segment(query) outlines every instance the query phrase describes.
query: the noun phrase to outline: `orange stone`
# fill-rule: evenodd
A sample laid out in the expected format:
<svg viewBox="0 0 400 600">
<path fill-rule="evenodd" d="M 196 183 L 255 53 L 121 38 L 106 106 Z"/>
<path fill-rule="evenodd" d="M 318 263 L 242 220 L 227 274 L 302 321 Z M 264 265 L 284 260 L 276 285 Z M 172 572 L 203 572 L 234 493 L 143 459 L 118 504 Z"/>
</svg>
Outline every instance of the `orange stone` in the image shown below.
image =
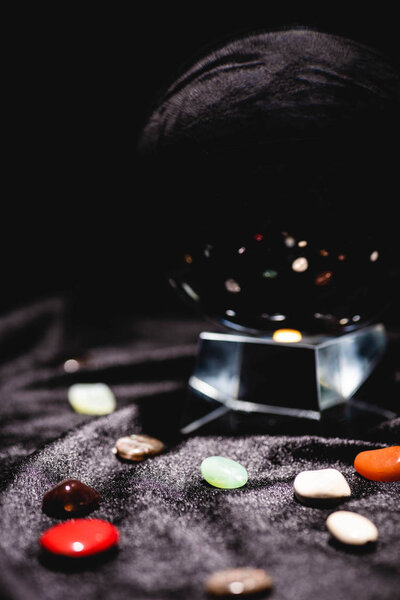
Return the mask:
<svg viewBox="0 0 400 600">
<path fill-rule="evenodd" d="M 400 446 L 392 446 L 386 448 L 361 452 L 356 457 L 354 463 L 354 467 L 358 473 L 369 480 L 378 481 L 400 481 Z"/>
</svg>

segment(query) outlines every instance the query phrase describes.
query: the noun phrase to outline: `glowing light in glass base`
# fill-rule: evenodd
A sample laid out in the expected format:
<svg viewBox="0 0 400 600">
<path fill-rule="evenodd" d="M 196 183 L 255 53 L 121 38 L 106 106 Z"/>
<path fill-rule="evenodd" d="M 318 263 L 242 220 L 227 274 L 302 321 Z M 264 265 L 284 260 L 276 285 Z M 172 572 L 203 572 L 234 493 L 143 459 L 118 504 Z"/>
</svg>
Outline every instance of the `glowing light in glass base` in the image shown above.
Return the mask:
<svg viewBox="0 0 400 600">
<path fill-rule="evenodd" d="M 298 342 L 302 340 L 302 335 L 300 331 L 293 329 L 277 329 L 273 334 L 273 340 L 280 343 L 294 343 Z"/>
</svg>

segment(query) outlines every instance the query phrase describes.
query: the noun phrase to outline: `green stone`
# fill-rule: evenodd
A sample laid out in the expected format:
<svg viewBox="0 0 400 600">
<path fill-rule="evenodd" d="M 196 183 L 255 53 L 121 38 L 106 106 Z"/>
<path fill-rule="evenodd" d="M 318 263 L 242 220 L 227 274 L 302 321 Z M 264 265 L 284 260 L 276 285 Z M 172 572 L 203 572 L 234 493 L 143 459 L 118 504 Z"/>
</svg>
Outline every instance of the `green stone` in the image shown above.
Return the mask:
<svg viewBox="0 0 400 600">
<path fill-rule="evenodd" d="M 201 472 L 204 478 L 209 484 L 222 489 L 233 489 L 245 485 L 248 479 L 248 475 L 246 469 L 239 463 L 232 459 L 220 456 L 210 456 L 203 460 L 201 464 Z"/>
<path fill-rule="evenodd" d="M 81 384 L 75 384 L 70 387 L 68 391 L 68 400 L 74 410 L 79 413 L 96 416 L 111 414 L 116 408 L 116 399 L 111 389 L 105 383 L 83 383 Z"/>
</svg>

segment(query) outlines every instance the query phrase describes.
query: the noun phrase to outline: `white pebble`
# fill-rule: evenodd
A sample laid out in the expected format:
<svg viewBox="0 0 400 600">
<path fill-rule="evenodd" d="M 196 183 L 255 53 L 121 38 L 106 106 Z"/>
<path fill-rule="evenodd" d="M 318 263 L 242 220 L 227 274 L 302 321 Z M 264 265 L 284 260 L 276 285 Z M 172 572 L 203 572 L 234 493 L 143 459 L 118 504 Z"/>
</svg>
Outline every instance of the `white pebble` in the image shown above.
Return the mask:
<svg viewBox="0 0 400 600">
<path fill-rule="evenodd" d="M 351 496 L 351 490 L 344 476 L 336 469 L 329 468 L 320 470 L 304 471 L 298 474 L 294 481 L 294 490 L 299 499 L 303 498 L 316 499 L 333 499 Z"/>
<path fill-rule="evenodd" d="M 83 383 L 81 384 L 75 384 L 70 387 L 68 391 L 68 400 L 74 410 L 80 414 L 95 415 L 97 416 L 109 414 L 115 411 L 116 407 L 116 399 L 111 389 L 105 383 Z"/>
<path fill-rule="evenodd" d="M 357 513 L 348 511 L 337 511 L 329 515 L 326 521 L 326 525 L 329 531 L 336 539 L 345 544 L 358 545 L 363 545 L 369 542 L 375 542 L 378 538 L 378 531 L 375 525 L 367 518 Z"/>
</svg>

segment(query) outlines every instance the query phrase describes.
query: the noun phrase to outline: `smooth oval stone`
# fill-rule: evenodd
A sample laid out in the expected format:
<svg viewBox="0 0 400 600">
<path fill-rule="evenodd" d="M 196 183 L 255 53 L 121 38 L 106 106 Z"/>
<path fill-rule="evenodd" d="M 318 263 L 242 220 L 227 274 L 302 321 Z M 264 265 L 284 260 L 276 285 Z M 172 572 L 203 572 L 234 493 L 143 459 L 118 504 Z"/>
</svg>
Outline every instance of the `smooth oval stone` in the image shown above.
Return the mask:
<svg viewBox="0 0 400 600">
<path fill-rule="evenodd" d="M 388 481 L 386 482 L 400 481 L 400 446 L 392 446 L 386 448 L 374 450 L 364 451 L 357 455 L 354 462 L 354 467 L 358 473 L 369 480 L 378 481 Z"/>
<path fill-rule="evenodd" d="M 246 484 L 248 477 L 246 469 L 239 463 L 229 458 L 218 456 L 210 456 L 203 460 L 201 464 L 201 472 L 205 480 L 210 484 L 216 487 L 224 489 L 232 489 L 240 487 Z"/>
<path fill-rule="evenodd" d="M 207 593 L 217 596 L 242 596 L 259 593 L 270 589 L 274 586 L 273 579 L 262 569 L 247 567 L 242 568 L 236 568 L 218 571 L 209 576 L 205 585 Z"/>
<path fill-rule="evenodd" d="M 141 434 L 132 435 L 123 437 L 118 439 L 113 450 L 114 453 L 119 455 L 123 459 L 131 461 L 140 461 L 149 456 L 156 455 L 162 452 L 165 447 L 162 441 L 155 438 Z"/>
<path fill-rule="evenodd" d="M 67 479 L 62 481 L 52 488 L 44 495 L 42 503 L 42 508 L 45 513 L 52 517 L 69 517 L 87 514 L 98 507 L 101 498 L 99 493 L 91 487 L 75 479 Z"/>
<path fill-rule="evenodd" d="M 42 534 L 39 541 L 42 548 L 54 554 L 70 557 L 84 557 L 94 555 L 105 551 L 111 548 L 117 544 L 119 539 L 119 533 L 117 528 L 110 523 L 102 520 L 94 519 L 72 519 L 52 527 Z"/>
<path fill-rule="evenodd" d="M 96 416 L 106 415 L 115 411 L 116 407 L 116 399 L 111 389 L 105 383 L 85 383 L 81 384 L 75 384 L 70 387 L 68 391 L 68 400 L 74 410 L 79 413 Z"/>
<path fill-rule="evenodd" d="M 348 511 L 336 511 L 327 517 L 326 524 L 328 529 L 333 536 L 342 543 L 352 545 L 363 545 L 369 542 L 375 542 L 378 538 L 378 531 L 375 525 L 367 518 L 357 513 Z"/>
<path fill-rule="evenodd" d="M 326 469 L 304 471 L 298 474 L 294 481 L 294 490 L 297 498 L 301 501 L 304 499 L 319 499 L 326 500 L 347 497 L 351 495 L 351 490 L 344 476 L 337 469 L 331 468 Z"/>
</svg>

